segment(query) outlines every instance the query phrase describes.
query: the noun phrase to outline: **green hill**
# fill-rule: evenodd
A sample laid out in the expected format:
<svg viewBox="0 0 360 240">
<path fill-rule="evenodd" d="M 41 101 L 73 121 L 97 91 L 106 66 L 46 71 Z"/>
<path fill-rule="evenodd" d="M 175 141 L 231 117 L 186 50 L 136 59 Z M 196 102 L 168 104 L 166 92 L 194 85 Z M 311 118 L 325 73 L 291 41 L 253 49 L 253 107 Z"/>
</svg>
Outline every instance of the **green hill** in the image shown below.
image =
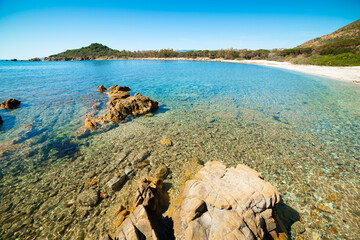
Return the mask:
<svg viewBox="0 0 360 240">
<path fill-rule="evenodd" d="M 85 60 L 105 59 L 109 59 L 116 58 L 116 54 L 120 52 L 117 50 L 112 49 L 104 45 L 98 43 L 94 43 L 86 47 L 83 47 L 79 49 L 67 50 L 67 51 L 44 58 L 44 61 L 64 61 Z"/>
<path fill-rule="evenodd" d="M 346 26 L 339 29 L 330 34 L 319 37 L 306 42 L 300 45 L 299 47 L 303 48 L 310 47 L 318 47 L 323 45 L 328 44 L 334 43 L 342 40 L 353 39 L 355 39 L 360 40 L 360 19 L 347 25 Z"/>
</svg>

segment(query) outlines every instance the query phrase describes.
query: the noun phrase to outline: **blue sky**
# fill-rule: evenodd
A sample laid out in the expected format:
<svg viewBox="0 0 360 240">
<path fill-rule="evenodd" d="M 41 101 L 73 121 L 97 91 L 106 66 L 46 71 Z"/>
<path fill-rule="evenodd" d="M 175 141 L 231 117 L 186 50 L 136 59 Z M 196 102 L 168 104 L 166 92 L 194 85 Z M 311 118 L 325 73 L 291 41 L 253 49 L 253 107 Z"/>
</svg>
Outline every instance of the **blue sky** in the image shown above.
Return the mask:
<svg viewBox="0 0 360 240">
<path fill-rule="evenodd" d="M 61 0 L 0 0 L 0 59 L 7 59 L 11 58 L 26 59 L 33 57 L 43 57 L 70 49 L 86 46 L 94 42 L 102 43 L 114 49 L 145 50 L 166 48 L 181 49 L 212 49 L 231 48 L 265 49 L 294 47 L 310 39 L 327 34 L 360 18 L 360 0 L 345 0 L 339 1 L 329 0 L 275 1 L 258 0 L 216 1 L 197 1 L 193 0 L 173 1 L 119 1 L 103 0 L 99 1 Z"/>
</svg>

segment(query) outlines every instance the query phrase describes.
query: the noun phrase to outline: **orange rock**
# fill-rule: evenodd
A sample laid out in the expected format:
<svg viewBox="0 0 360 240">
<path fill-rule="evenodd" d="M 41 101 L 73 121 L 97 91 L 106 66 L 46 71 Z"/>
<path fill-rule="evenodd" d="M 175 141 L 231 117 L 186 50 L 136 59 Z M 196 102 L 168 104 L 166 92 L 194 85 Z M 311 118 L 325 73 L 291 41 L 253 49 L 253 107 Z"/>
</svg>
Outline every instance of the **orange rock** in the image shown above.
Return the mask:
<svg viewBox="0 0 360 240">
<path fill-rule="evenodd" d="M 93 119 L 87 118 L 85 120 L 85 127 L 89 128 L 87 129 L 92 129 L 96 127 L 97 125 L 96 123 Z"/>
<path fill-rule="evenodd" d="M 333 227 L 329 227 L 328 229 L 331 233 L 335 234 L 339 233 L 338 232 L 337 228 Z"/>
<path fill-rule="evenodd" d="M 162 144 L 168 146 L 172 146 L 172 143 L 170 139 L 164 139 L 160 141 L 161 143 Z"/>
<path fill-rule="evenodd" d="M 108 195 L 106 193 L 102 192 L 100 194 L 100 198 L 104 199 L 108 197 Z"/>
<path fill-rule="evenodd" d="M 329 207 L 322 205 L 318 205 L 320 206 L 316 207 L 316 209 L 322 212 L 332 214 L 335 212 L 330 208 Z"/>
</svg>

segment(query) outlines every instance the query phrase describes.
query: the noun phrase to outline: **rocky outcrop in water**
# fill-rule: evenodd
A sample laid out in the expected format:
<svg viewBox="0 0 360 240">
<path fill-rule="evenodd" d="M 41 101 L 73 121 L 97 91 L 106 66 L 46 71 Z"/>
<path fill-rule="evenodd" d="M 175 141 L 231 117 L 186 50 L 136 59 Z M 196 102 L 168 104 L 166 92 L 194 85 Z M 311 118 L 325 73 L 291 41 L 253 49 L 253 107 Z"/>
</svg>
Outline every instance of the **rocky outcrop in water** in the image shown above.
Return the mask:
<svg viewBox="0 0 360 240">
<path fill-rule="evenodd" d="M 134 96 L 130 96 L 130 88 L 123 86 L 114 85 L 108 89 L 110 97 L 108 104 L 108 113 L 103 116 L 96 118 L 85 118 L 85 126 L 90 129 L 96 127 L 97 123 L 101 124 L 108 121 L 116 121 L 123 120 L 128 117 L 131 116 L 141 115 L 156 111 L 158 107 L 158 102 L 142 95 L 137 92 Z M 99 92 L 106 88 L 103 85 L 98 87 Z"/>
<path fill-rule="evenodd" d="M 27 61 L 41 61 L 41 59 L 39 58 L 32 58 Z"/>
<path fill-rule="evenodd" d="M 279 193 L 275 187 L 263 180 L 260 174 L 244 165 L 239 165 L 235 168 L 226 168 L 226 166 L 218 162 L 209 162 L 195 176 L 196 179 L 186 182 L 185 188 L 182 195 L 182 202 L 175 210 L 172 218 L 174 222 L 174 230 L 176 239 L 263 239 L 267 237 L 277 238 L 276 225 L 273 209 L 280 200 Z"/>
<path fill-rule="evenodd" d="M 246 166 L 240 164 L 235 168 L 228 168 L 220 162 L 209 162 L 196 174 L 195 179 L 187 181 L 179 203 L 174 209 L 171 218 L 173 222 L 173 228 L 170 227 L 169 218 L 162 217 L 160 209 L 164 202 L 164 195 L 162 191 L 162 180 L 158 178 L 151 180 L 144 179 L 140 184 L 135 199 L 135 210 L 120 226 L 116 232 L 115 239 L 194 239 L 198 240 L 217 239 L 279 239 L 277 224 L 275 220 L 275 206 L 280 200 L 279 191 L 269 183 L 263 180 L 260 174 Z M 287 239 L 286 236 L 281 235 L 281 239 Z"/>
<path fill-rule="evenodd" d="M 0 109 L 4 109 L 8 110 L 18 108 L 21 102 L 21 101 L 11 98 L 7 100 L 2 102 L 0 105 Z"/>
<path fill-rule="evenodd" d="M 102 86 L 98 86 L 97 89 L 100 93 L 104 93 L 107 89 L 104 85 L 100 85 Z"/>
</svg>

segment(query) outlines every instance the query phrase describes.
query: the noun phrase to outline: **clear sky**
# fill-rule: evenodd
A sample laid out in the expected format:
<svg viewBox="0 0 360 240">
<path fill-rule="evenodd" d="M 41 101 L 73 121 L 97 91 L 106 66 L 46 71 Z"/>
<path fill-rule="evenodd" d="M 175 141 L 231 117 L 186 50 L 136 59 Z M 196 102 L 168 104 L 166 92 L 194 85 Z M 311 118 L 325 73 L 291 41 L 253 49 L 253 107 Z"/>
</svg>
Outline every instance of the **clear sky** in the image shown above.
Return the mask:
<svg viewBox="0 0 360 240">
<path fill-rule="evenodd" d="M 44 57 L 70 49 L 78 48 L 97 42 L 119 50 L 149 50 L 165 48 L 182 49 L 206 49 L 237 48 L 260 49 L 285 48 L 294 47 L 308 40 L 327 34 L 360 18 L 360 0 L 303 0 L 299 1 L 243 0 L 230 1 L 226 0 L 213 1 L 207 0 L 158 1 L 154 0 L 116 0 L 0 0 L 0 59 L 27 59 L 33 57 Z"/>
</svg>

